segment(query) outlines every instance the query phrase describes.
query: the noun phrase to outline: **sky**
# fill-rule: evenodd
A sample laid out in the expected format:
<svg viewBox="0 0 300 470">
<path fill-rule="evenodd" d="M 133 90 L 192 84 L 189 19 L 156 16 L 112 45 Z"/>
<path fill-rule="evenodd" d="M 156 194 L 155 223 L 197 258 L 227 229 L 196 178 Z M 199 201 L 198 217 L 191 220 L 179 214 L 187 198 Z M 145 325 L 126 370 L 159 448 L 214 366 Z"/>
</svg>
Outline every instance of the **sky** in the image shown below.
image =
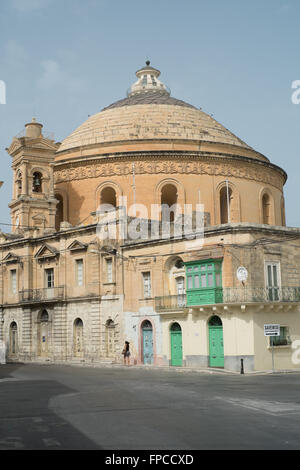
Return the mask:
<svg viewBox="0 0 300 470">
<path fill-rule="evenodd" d="M 152 66 L 161 70 L 161 79 L 171 90 L 172 96 L 190 103 L 208 113 L 253 148 L 267 156 L 271 162 L 283 168 L 288 175 L 285 191 L 287 226 L 300 227 L 299 194 L 300 158 L 300 104 L 293 103 L 292 83 L 300 79 L 300 0 L 126 0 L 0 0 L 0 180 L 4 182 L 0 192 L 0 229 L 9 233 L 10 215 L 8 205 L 12 196 L 12 181 L 11 158 L 6 151 L 12 140 L 34 116 L 44 125 L 44 134 L 54 134 L 55 140 L 60 142 L 90 116 L 113 102 L 126 97 L 126 91 L 136 79 L 135 73 L 149 58 Z M 6 89 L 6 104 L 2 104 L 1 94 L 4 82 Z"/>
</svg>

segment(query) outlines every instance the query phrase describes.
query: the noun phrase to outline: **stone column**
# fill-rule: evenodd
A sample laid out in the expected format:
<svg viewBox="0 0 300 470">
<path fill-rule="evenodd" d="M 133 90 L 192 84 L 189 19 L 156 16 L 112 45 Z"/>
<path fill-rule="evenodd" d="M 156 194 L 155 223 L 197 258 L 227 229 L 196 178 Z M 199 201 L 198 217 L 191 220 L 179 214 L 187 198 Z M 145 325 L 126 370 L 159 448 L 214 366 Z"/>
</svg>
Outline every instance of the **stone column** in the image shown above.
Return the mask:
<svg viewBox="0 0 300 470">
<path fill-rule="evenodd" d="M 49 195 L 52 199 L 53 198 L 55 197 L 54 190 L 54 163 L 50 163 L 50 180 L 49 191 Z"/>
<path fill-rule="evenodd" d="M 28 161 L 24 161 L 22 171 L 22 195 L 28 195 L 28 182 L 27 165 Z"/>
</svg>

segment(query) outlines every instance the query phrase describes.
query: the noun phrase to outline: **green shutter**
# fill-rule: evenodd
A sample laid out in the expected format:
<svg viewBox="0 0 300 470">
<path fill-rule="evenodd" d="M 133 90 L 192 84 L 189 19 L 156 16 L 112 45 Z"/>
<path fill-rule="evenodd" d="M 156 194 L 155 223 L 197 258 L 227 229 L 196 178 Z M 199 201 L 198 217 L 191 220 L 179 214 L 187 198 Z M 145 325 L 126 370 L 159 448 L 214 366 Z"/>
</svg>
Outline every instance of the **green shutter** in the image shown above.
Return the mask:
<svg viewBox="0 0 300 470">
<path fill-rule="evenodd" d="M 220 260 L 209 259 L 204 261 L 194 261 L 185 263 L 186 269 L 186 283 L 187 306 L 193 306 L 218 303 L 223 303 L 222 282 L 222 265 Z"/>
</svg>

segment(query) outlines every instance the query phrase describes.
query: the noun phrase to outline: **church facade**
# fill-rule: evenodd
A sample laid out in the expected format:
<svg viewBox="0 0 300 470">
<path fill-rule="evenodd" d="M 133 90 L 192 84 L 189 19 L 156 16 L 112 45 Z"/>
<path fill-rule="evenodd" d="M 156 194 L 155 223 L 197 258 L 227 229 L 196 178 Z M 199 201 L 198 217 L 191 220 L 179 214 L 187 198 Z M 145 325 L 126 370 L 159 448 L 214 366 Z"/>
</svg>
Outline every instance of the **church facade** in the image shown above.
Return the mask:
<svg viewBox="0 0 300 470">
<path fill-rule="evenodd" d="M 43 135 L 43 126 L 34 119 L 26 125 L 24 135 L 15 137 L 7 151 L 12 157 L 13 193 L 10 205 L 12 232 L 0 234 L 1 269 L 0 276 L 0 339 L 9 361 L 42 361 L 104 363 L 120 363 L 124 340 L 130 341 L 132 363 L 204 368 L 213 367 L 239 371 L 242 363 L 246 371 L 270 369 L 274 364 L 279 369 L 299 368 L 293 347 L 300 338 L 299 308 L 300 304 L 299 241 L 300 229 L 286 227 L 283 189 L 287 176 L 284 171 L 245 143 L 203 111 L 170 95 L 170 91 L 159 78 L 160 72 L 148 64 L 136 72 L 137 79 L 124 99 L 116 102 L 92 116 L 60 144 Z M 264 335 L 264 324 L 280 324 L 280 335 L 271 339 Z M 189 219 L 192 235 L 184 230 Z"/>
</svg>

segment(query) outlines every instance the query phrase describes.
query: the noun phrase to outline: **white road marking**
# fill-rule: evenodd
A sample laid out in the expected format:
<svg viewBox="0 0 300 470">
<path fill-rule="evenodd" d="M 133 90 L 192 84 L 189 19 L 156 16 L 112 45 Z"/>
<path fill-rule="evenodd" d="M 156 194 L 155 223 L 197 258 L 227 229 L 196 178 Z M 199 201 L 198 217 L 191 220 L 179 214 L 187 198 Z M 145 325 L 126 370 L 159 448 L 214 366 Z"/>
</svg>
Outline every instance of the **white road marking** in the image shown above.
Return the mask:
<svg viewBox="0 0 300 470">
<path fill-rule="evenodd" d="M 32 420 L 34 423 L 39 423 L 43 422 L 43 419 L 40 417 L 33 417 Z"/>
<path fill-rule="evenodd" d="M 47 447 L 58 447 L 62 445 L 54 438 L 45 438 L 43 439 L 42 439 L 44 443 Z"/>
<path fill-rule="evenodd" d="M 17 381 L 21 380 L 20 379 L 8 377 L 6 378 L 4 378 L 0 379 L 0 382 Z"/>
<path fill-rule="evenodd" d="M 300 405 L 296 403 L 289 403 L 270 401 L 261 400 L 241 399 L 230 398 L 220 397 L 216 397 L 217 399 L 236 405 L 240 406 L 257 411 L 258 411 L 273 415 L 292 413 L 300 413 Z"/>
<path fill-rule="evenodd" d="M 4 439 L 1 439 L 0 442 L 0 450 L 18 449 L 22 449 L 25 447 L 24 445 L 21 437 L 8 437 Z"/>
</svg>

